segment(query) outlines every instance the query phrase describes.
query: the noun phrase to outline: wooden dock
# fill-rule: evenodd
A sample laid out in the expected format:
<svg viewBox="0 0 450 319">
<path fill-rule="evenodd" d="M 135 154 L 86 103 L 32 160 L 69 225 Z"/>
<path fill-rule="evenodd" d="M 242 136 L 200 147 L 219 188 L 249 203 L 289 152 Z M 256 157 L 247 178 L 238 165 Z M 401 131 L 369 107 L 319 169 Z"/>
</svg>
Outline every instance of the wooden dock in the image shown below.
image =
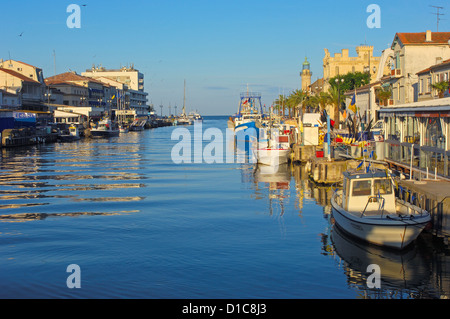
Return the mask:
<svg viewBox="0 0 450 319">
<path fill-rule="evenodd" d="M 420 181 L 410 180 L 402 180 L 398 182 L 398 196 L 430 212 L 432 220 L 432 226 L 431 231 L 433 235 L 443 239 L 445 244 L 449 245 L 450 233 L 450 182 L 434 180 L 424 180 Z"/>
</svg>

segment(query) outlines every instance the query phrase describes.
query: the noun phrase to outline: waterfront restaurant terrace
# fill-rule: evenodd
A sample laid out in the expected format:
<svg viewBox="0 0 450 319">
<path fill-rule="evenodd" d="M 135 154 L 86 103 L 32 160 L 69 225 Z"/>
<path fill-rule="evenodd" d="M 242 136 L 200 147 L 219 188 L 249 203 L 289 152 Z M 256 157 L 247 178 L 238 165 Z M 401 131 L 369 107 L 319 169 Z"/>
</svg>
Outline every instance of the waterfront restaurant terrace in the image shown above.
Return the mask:
<svg viewBox="0 0 450 319">
<path fill-rule="evenodd" d="M 395 165 L 399 164 L 409 171 L 411 167 L 415 178 L 423 179 L 426 173 L 429 178 L 434 178 L 436 173 L 439 178 L 450 179 L 450 169 L 449 165 L 450 147 L 449 135 L 450 131 L 450 98 L 437 99 L 381 108 L 379 111 L 379 117 L 384 120 L 385 160 Z"/>
</svg>

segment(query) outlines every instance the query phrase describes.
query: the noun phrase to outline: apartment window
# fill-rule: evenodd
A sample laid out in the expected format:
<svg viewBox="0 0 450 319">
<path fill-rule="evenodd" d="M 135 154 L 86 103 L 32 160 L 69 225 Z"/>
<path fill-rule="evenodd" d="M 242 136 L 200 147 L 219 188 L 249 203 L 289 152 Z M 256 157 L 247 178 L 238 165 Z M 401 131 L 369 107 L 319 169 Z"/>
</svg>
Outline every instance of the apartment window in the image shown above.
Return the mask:
<svg viewBox="0 0 450 319">
<path fill-rule="evenodd" d="M 443 75 L 443 79 L 444 81 L 448 81 L 448 73 L 444 73 Z"/>
<path fill-rule="evenodd" d="M 397 52 L 395 62 L 395 67 L 396 69 L 400 69 L 400 54 L 401 53 Z"/>
<path fill-rule="evenodd" d="M 424 93 L 424 80 L 422 79 L 421 78 L 419 88 L 419 92 L 420 94 Z"/>
<path fill-rule="evenodd" d="M 426 91 L 427 93 L 431 93 L 431 78 L 430 76 L 427 80 L 427 87 Z"/>
</svg>

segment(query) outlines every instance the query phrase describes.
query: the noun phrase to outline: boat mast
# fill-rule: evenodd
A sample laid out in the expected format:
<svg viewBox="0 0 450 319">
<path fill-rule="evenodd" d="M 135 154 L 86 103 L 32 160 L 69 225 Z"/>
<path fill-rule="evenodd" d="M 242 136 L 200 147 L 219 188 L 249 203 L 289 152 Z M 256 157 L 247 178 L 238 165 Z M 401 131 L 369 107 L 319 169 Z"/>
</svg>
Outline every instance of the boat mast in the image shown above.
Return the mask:
<svg viewBox="0 0 450 319">
<path fill-rule="evenodd" d="M 185 116 L 185 97 L 186 85 L 186 81 L 184 78 L 184 93 L 183 104 L 182 115 Z"/>
</svg>

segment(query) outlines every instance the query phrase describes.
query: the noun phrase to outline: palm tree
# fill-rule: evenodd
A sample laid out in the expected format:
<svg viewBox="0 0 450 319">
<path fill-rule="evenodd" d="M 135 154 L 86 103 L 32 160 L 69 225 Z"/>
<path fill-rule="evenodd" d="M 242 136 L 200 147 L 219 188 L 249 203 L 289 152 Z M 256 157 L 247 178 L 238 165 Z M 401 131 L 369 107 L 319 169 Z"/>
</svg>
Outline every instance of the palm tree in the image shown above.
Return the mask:
<svg viewBox="0 0 450 319">
<path fill-rule="evenodd" d="M 330 94 L 329 94 L 325 92 L 320 92 L 319 94 L 315 96 L 315 98 L 320 109 L 320 110 L 324 110 L 327 104 L 329 104 L 331 100 Z"/>
<path fill-rule="evenodd" d="M 297 116 L 296 111 L 301 104 L 302 107 L 304 111 L 304 107 L 305 109 L 307 98 L 307 93 L 297 89 L 298 90 L 294 90 L 288 98 L 288 101 L 290 101 L 290 105 L 294 110 L 294 116 Z M 289 113 L 290 115 L 292 114 L 290 113 Z"/>
<path fill-rule="evenodd" d="M 449 87 L 449 82 L 445 81 L 441 81 L 434 84 L 432 84 L 432 88 L 438 91 L 439 98 L 443 98 L 444 96 L 445 90 L 446 92 Z"/>
<path fill-rule="evenodd" d="M 282 111 L 281 115 L 279 112 L 279 115 L 284 116 L 285 114 L 286 101 L 287 99 L 285 95 L 279 95 L 277 99 L 273 102 L 275 108 L 276 107 L 279 111 Z"/>
<path fill-rule="evenodd" d="M 333 105 L 334 109 L 334 120 L 337 125 L 339 124 L 339 114 L 341 102 L 343 101 L 343 97 L 339 92 L 338 88 L 331 86 L 329 90 L 330 101 L 329 102 Z"/>
<path fill-rule="evenodd" d="M 308 106 L 312 107 L 315 111 L 316 110 L 320 108 L 320 105 L 318 95 L 310 95 L 312 96 L 308 96 L 307 99 Z"/>
</svg>

